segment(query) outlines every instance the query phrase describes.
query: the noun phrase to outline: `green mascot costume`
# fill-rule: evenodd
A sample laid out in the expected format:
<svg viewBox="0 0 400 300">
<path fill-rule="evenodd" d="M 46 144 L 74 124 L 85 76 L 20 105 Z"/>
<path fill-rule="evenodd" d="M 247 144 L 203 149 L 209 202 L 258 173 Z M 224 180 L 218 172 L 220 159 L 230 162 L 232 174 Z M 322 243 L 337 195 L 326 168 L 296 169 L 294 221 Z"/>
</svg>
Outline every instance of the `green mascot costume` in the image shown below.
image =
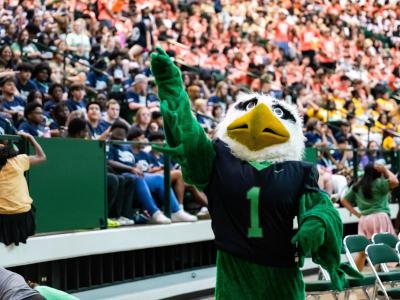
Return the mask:
<svg viewBox="0 0 400 300">
<path fill-rule="evenodd" d="M 263 299 L 296 300 L 305 298 L 305 287 L 300 269 L 305 255 L 310 253 L 314 262 L 320 265 L 329 272 L 332 284 L 338 291 L 346 287 L 345 273 L 360 277 L 357 272 L 340 262 L 343 228 L 340 217 L 327 195 L 318 188 L 318 173 L 315 167 L 302 161 L 304 142 L 302 122 L 295 107 L 271 97 L 254 93 L 250 94 L 241 94 L 218 126 L 215 140 L 210 140 L 192 114 L 188 96 L 184 89 L 180 70 L 160 47 L 152 54 L 151 65 L 158 89 L 168 146 L 162 150 L 169 153 L 180 163 L 185 181 L 204 191 L 208 198 L 213 230 L 217 249 L 217 266 L 216 299 Z M 296 216 L 299 228 L 296 234 L 293 228 Z"/>
</svg>

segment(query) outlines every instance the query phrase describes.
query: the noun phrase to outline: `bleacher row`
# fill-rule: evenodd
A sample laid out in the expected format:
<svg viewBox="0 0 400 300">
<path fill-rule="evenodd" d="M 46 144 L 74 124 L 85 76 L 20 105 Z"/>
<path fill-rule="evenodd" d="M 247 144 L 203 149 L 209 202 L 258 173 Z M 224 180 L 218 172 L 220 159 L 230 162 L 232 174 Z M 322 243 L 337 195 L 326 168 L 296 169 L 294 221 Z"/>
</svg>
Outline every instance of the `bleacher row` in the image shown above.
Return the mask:
<svg viewBox="0 0 400 300">
<path fill-rule="evenodd" d="M 367 260 L 372 272 L 363 273 L 364 278 L 361 279 L 348 277 L 348 284 L 344 292 L 345 298 L 349 300 L 350 292 L 355 289 L 361 289 L 367 299 L 400 299 L 400 287 L 394 287 L 400 280 L 400 270 L 398 266 L 400 262 L 400 241 L 397 237 L 389 233 L 375 233 L 370 241 L 365 236 L 359 235 L 349 235 L 344 238 L 342 252 L 346 255 L 348 264 L 353 268 L 357 270 L 356 262 L 353 255 L 361 252 L 366 254 Z M 338 300 L 340 292 L 335 290 L 332 286 L 328 273 L 319 265 L 319 270 L 320 280 L 306 282 L 306 291 L 308 295 L 317 297 L 323 294 L 331 294 Z M 398 265 L 394 268 L 390 264 Z"/>
</svg>

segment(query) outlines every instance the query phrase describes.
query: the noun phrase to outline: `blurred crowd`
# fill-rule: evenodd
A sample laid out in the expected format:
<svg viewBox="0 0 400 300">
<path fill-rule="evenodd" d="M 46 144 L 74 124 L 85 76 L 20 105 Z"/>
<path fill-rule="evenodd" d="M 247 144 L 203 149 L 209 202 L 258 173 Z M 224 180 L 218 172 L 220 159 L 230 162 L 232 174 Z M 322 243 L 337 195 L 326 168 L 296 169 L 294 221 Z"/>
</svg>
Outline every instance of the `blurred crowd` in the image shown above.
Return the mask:
<svg viewBox="0 0 400 300">
<path fill-rule="evenodd" d="M 397 0 L 324 1 L 320 0 L 287 1 L 283 0 L 262 1 L 222 0 L 187 1 L 183 0 L 72 0 L 64 1 L 44 0 L 2 0 L 0 4 L 0 134 L 12 134 L 18 129 L 36 136 L 81 138 L 107 140 L 112 136 L 117 139 L 131 138 L 141 142 L 154 141 L 163 142 L 163 127 L 156 87 L 150 70 L 149 58 L 156 45 L 161 45 L 182 69 L 183 80 L 191 101 L 193 112 L 210 137 L 238 93 L 251 90 L 270 95 L 296 105 L 304 118 L 304 128 L 307 146 L 347 149 L 360 148 L 361 165 L 381 159 L 378 149 L 397 150 L 400 144 L 400 6 Z M 343 185 L 351 181 L 352 151 L 320 151 L 319 164 L 321 186 L 333 195 L 340 194 Z M 162 155 L 154 153 L 155 159 L 138 155 L 140 151 L 149 154 L 149 149 L 130 150 L 134 155 L 128 166 L 141 169 L 132 172 L 136 175 L 157 167 L 162 171 Z M 176 175 L 174 190 L 178 202 L 182 203 L 184 187 L 180 175 Z M 204 197 L 191 187 L 185 187 L 191 190 L 201 205 L 207 205 Z M 334 176 L 343 176 L 335 181 L 338 187 L 330 185 Z M 129 169 L 121 168 L 115 172 L 118 176 Z M 161 217 L 154 222 L 168 222 Z"/>
</svg>

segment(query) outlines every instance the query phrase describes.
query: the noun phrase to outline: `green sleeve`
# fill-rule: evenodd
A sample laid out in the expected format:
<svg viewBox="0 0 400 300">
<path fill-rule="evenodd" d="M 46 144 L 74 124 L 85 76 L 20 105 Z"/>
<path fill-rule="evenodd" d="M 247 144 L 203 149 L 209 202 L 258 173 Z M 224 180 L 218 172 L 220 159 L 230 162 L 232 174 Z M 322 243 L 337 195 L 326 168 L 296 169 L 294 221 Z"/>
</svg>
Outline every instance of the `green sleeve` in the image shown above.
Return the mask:
<svg viewBox="0 0 400 300">
<path fill-rule="evenodd" d="M 388 193 L 389 193 L 390 189 L 389 186 L 389 182 L 387 179 L 383 178 L 378 178 L 375 183 L 373 183 L 375 189 L 377 194 L 384 195 Z"/>
<path fill-rule="evenodd" d="M 177 162 L 181 165 L 184 179 L 188 184 L 193 184 L 202 191 L 208 183 L 212 170 L 215 157 L 215 153 L 212 142 L 206 135 L 203 129 L 193 116 L 191 110 L 189 98 L 184 88 L 180 70 L 174 64 L 165 52 L 161 48 L 157 48 L 158 53 L 153 53 L 151 61 L 152 71 L 155 77 L 158 90 L 158 94 L 161 101 L 160 107 L 164 122 L 164 126 L 168 147 L 161 150 L 172 155 Z"/>
<path fill-rule="evenodd" d="M 352 188 L 349 188 L 346 192 L 343 198 L 350 202 L 353 205 L 357 205 L 356 200 L 355 194 Z"/>
<path fill-rule="evenodd" d="M 330 275 L 332 283 L 338 290 L 342 290 L 346 287 L 347 283 L 345 276 L 347 274 L 354 277 L 363 277 L 358 272 L 347 265 L 340 262 L 341 251 L 342 247 L 343 225 L 339 214 L 333 205 L 328 195 L 321 191 L 305 192 L 301 198 L 300 202 L 298 219 L 299 221 L 299 231 L 303 228 L 308 228 L 309 232 L 304 234 L 312 236 L 315 231 L 324 230 L 324 237 L 322 245 L 316 251 L 311 253 L 313 262 L 320 265 L 327 270 Z M 312 226 L 308 226 L 311 222 Z"/>
</svg>

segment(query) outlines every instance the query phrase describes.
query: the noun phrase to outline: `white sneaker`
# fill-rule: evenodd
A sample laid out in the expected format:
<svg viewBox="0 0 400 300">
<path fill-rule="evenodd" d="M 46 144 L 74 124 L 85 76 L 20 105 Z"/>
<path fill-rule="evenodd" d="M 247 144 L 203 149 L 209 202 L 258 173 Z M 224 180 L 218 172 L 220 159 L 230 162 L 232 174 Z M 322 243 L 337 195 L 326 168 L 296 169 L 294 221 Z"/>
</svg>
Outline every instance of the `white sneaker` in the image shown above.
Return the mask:
<svg viewBox="0 0 400 300">
<path fill-rule="evenodd" d="M 193 222 L 197 221 L 197 217 L 192 215 L 188 213 L 183 210 L 180 210 L 176 212 L 171 214 L 171 218 L 172 222 Z"/>
<path fill-rule="evenodd" d="M 171 223 L 171 219 L 170 219 L 163 214 L 160 210 L 158 210 L 152 215 L 149 221 L 149 223 L 154 224 L 169 224 Z"/>
<path fill-rule="evenodd" d="M 210 215 L 207 207 L 202 207 L 198 213 L 197 214 L 198 219 L 202 220 L 206 219 L 210 219 Z"/>
<path fill-rule="evenodd" d="M 135 224 L 134 223 L 134 221 L 125 217 L 121 216 L 122 217 L 119 217 L 117 221 L 123 226 L 127 226 Z"/>
</svg>

